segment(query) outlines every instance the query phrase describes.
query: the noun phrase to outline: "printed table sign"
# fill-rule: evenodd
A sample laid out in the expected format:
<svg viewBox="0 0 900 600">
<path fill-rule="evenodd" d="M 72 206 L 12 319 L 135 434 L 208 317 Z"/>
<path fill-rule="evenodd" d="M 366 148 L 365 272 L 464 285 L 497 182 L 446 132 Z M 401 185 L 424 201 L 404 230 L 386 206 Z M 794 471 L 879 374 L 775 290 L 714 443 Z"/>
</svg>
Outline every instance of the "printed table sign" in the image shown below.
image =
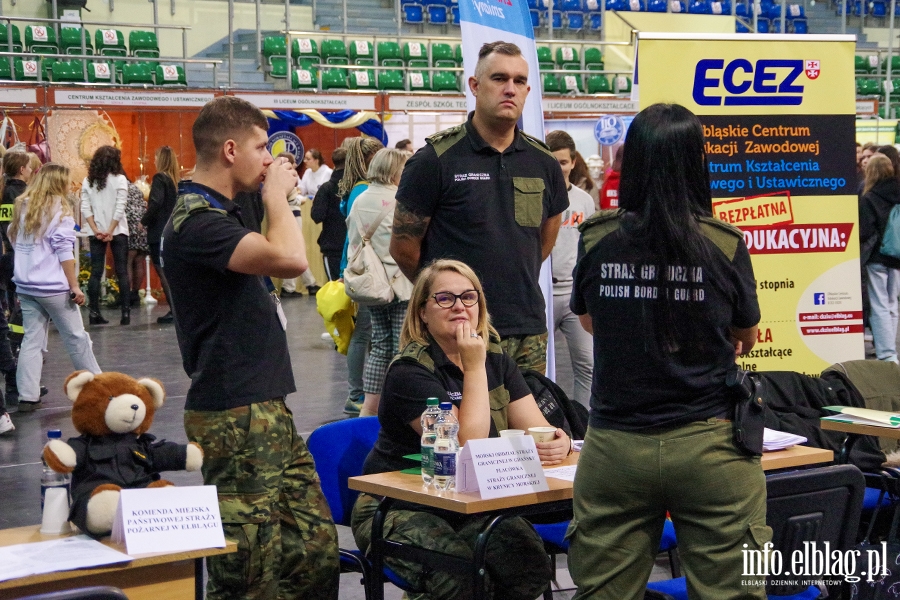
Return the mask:
<svg viewBox="0 0 900 600">
<path fill-rule="evenodd" d="M 527 435 L 507 438 L 494 438 L 469 440 L 460 453 L 457 468 L 456 491 L 479 491 L 482 499 L 487 499 L 519 495 L 547 490 L 549 489 L 533 438 Z"/>
<path fill-rule="evenodd" d="M 194 486 L 190 487 L 177 487 L 130 489 L 122 490 L 120 496 L 112 531 L 112 540 L 116 543 L 124 543 L 129 554 L 138 554 L 156 552 L 174 552 L 226 546 L 221 522 L 216 486 Z"/>
</svg>

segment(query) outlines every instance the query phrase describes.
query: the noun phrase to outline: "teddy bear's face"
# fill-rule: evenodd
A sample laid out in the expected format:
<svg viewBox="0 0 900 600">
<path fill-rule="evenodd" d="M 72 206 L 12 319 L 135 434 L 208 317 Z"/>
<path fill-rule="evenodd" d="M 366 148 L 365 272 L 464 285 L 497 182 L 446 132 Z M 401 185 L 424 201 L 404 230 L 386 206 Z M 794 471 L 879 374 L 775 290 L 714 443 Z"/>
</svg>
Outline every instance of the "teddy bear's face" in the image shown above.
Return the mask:
<svg viewBox="0 0 900 600">
<path fill-rule="evenodd" d="M 132 432 L 138 435 L 146 432 L 151 426 L 156 409 L 162 405 L 164 400 L 164 390 L 158 381 L 147 378 L 137 380 L 120 373 L 104 373 L 95 375 L 84 370 L 70 375 L 65 384 L 66 393 L 73 402 L 72 415 L 73 424 L 78 432 L 86 435 L 101 436 L 113 433 L 119 434 Z"/>
</svg>

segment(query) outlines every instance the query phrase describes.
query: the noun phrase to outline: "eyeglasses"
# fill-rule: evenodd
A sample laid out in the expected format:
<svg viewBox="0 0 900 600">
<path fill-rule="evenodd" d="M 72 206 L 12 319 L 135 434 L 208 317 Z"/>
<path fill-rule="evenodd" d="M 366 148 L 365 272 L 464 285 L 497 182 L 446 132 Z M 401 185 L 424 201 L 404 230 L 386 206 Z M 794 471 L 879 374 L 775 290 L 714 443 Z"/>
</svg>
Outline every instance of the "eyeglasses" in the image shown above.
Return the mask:
<svg viewBox="0 0 900 600">
<path fill-rule="evenodd" d="M 472 307 L 478 303 L 480 296 L 479 290 L 467 290 L 460 294 L 454 294 L 450 292 L 438 292 L 432 295 L 437 305 L 442 308 L 449 309 L 453 307 L 456 303 L 458 298 L 465 307 Z"/>
</svg>

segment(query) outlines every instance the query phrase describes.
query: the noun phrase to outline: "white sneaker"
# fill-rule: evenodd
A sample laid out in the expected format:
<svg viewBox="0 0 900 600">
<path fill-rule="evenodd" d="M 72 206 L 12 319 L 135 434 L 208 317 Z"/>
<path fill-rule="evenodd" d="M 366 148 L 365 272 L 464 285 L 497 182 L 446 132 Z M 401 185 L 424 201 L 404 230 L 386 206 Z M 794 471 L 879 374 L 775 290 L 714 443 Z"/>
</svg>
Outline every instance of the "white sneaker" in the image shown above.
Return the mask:
<svg viewBox="0 0 900 600">
<path fill-rule="evenodd" d="M 15 427 L 9 415 L 5 413 L 0 417 L 0 434 L 4 434 L 15 430 Z"/>
<path fill-rule="evenodd" d="M 321 337 L 322 340 L 331 340 L 332 338 L 332 336 L 327 332 L 323 332 L 320 337 Z"/>
</svg>

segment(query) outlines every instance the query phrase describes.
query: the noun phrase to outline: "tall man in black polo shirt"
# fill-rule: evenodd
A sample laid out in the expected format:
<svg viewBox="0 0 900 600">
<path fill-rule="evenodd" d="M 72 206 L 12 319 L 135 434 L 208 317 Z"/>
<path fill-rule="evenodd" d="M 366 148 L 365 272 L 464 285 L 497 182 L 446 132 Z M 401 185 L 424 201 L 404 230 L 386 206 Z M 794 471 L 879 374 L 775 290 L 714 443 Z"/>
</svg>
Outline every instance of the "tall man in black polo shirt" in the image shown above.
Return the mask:
<svg viewBox="0 0 900 600">
<path fill-rule="evenodd" d="M 482 46 L 474 74 L 468 82 L 477 104 L 465 124 L 437 133 L 406 163 L 398 190 L 390 252 L 406 276 L 413 281 L 422 267 L 436 258 L 457 258 L 472 267 L 481 278 L 494 327 L 501 334 L 501 344 L 520 367 L 546 371 L 547 334 L 544 299 L 538 281 L 541 263 L 551 253 L 560 227 L 560 215 L 569 204 L 565 182 L 556 159 L 543 142 L 520 131 L 517 126 L 528 94 L 528 64 L 515 44 L 495 42 Z"/>
<path fill-rule="evenodd" d="M 285 396 L 296 390 L 285 335 L 285 318 L 277 299 L 268 292 L 263 276 L 293 278 L 307 267 L 303 239 L 286 199 L 297 178 L 286 159 L 274 160 L 267 150 L 267 120 L 256 107 L 235 97 L 219 97 L 204 107 L 191 130 L 198 160 L 193 181 L 186 184 L 163 234 L 162 256 L 170 285 L 176 329 L 185 370 L 192 379 L 185 406 L 185 428 L 189 439 L 199 444 L 204 452 L 204 483 L 217 486 L 225 536 L 239 543 L 237 553 L 208 558 L 207 599 L 337 598 L 339 572 L 336 531 L 307 447 L 296 431 L 291 412 L 285 405 Z M 239 192 L 256 192 L 262 183 L 262 203 L 269 220 L 265 237 L 249 229 L 233 199 Z"/>
</svg>

